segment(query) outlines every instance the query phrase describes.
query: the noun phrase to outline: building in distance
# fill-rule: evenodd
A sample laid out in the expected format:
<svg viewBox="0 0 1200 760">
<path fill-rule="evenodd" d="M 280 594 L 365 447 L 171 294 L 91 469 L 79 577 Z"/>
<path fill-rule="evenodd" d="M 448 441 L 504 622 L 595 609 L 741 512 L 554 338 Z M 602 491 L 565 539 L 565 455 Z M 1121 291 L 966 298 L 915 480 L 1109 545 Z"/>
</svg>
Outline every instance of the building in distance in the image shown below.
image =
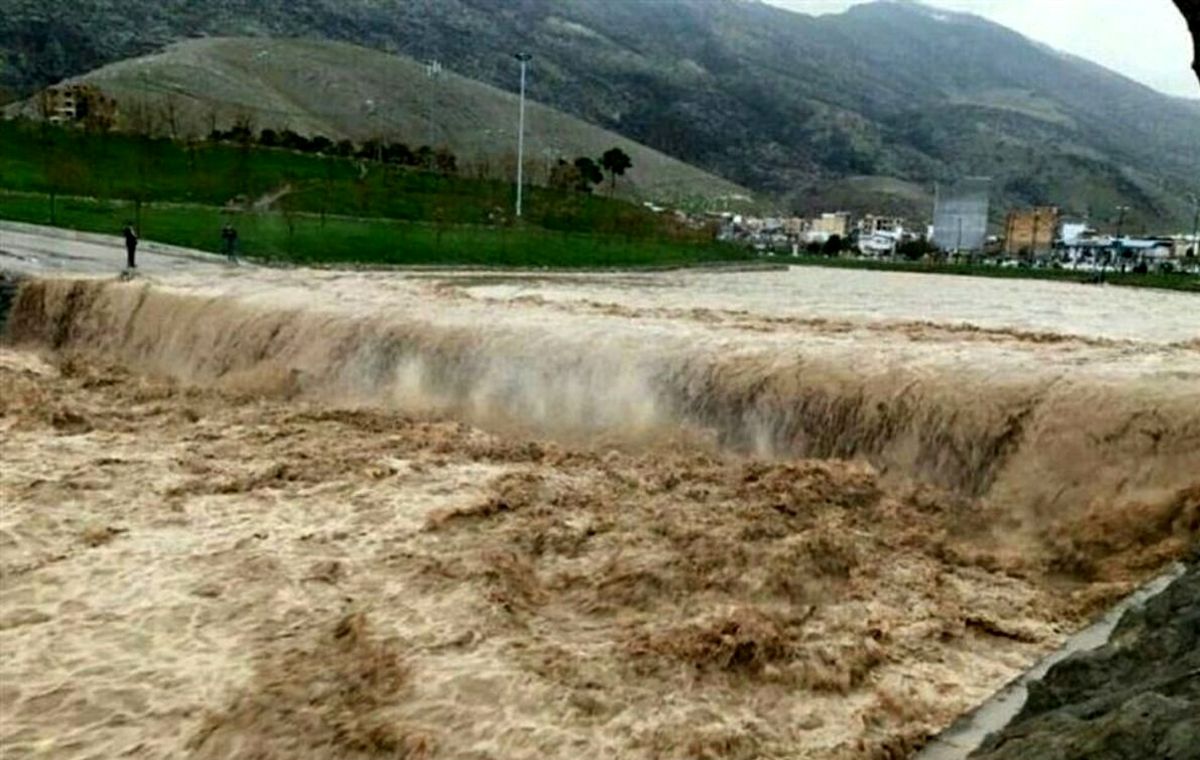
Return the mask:
<svg viewBox="0 0 1200 760">
<path fill-rule="evenodd" d="M 95 85 L 78 83 L 57 86 L 46 89 L 37 96 L 36 106 L 41 117 L 51 124 L 65 125 L 82 124 L 91 128 L 108 129 L 114 126 L 117 114 L 117 104 L 115 99 L 106 95 Z"/>
<path fill-rule="evenodd" d="M 823 213 L 811 220 L 811 233 L 813 238 L 822 243 L 835 236 L 844 239 L 848 237 L 850 230 L 850 215 L 846 212 L 833 212 L 831 213 Z"/>
<path fill-rule="evenodd" d="M 932 241 L 940 250 L 956 252 L 982 251 L 986 244 L 991 180 L 986 177 L 968 177 L 947 185 L 938 184 L 935 188 L 935 200 L 933 234 Z"/>
<path fill-rule="evenodd" d="M 1009 256 L 1034 255 L 1042 251 L 1050 251 L 1059 237 L 1061 222 L 1060 209 L 1052 206 L 1044 206 L 1028 209 L 1012 210 L 1007 214 L 1004 239 L 1004 252 Z"/>
</svg>

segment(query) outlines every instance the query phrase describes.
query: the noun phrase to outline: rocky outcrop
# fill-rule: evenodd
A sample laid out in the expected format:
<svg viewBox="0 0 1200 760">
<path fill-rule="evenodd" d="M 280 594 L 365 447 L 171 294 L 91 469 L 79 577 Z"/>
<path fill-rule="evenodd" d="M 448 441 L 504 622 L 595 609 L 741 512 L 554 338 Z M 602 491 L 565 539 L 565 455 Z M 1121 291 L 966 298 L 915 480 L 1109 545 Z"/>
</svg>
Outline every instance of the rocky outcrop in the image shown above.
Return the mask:
<svg viewBox="0 0 1200 760">
<path fill-rule="evenodd" d="M 972 758 L 979 760 L 1026 760 L 1030 758 L 1061 760 L 1180 760 L 1200 758 L 1200 563 L 1193 562 L 1188 571 L 1158 596 L 1125 614 L 1108 644 L 1096 650 L 1076 655 L 1054 666 L 1042 681 L 1032 684 L 1025 708 L 1007 728 L 989 737 Z"/>
</svg>

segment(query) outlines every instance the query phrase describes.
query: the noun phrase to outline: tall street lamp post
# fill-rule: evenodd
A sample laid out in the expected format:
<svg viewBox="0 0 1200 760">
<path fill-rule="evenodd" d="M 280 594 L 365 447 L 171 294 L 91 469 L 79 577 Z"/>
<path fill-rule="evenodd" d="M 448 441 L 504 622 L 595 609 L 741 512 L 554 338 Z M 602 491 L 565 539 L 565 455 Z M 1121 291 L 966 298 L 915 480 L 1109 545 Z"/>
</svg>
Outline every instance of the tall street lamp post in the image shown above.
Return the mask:
<svg viewBox="0 0 1200 760">
<path fill-rule="evenodd" d="M 426 65 L 426 72 L 429 83 L 427 115 L 428 122 L 427 127 L 428 131 L 427 144 L 429 149 L 428 168 L 432 172 L 436 167 L 436 160 L 434 149 L 436 140 L 435 135 L 435 113 L 437 81 L 442 72 L 442 66 L 439 60 L 433 59 Z"/>
<path fill-rule="evenodd" d="M 516 193 L 516 206 L 515 211 L 517 219 L 522 216 L 523 186 L 523 166 L 525 110 L 526 76 L 528 63 L 532 57 L 529 53 L 519 53 L 514 56 L 520 63 L 521 73 L 518 136 L 517 184 Z"/>
</svg>

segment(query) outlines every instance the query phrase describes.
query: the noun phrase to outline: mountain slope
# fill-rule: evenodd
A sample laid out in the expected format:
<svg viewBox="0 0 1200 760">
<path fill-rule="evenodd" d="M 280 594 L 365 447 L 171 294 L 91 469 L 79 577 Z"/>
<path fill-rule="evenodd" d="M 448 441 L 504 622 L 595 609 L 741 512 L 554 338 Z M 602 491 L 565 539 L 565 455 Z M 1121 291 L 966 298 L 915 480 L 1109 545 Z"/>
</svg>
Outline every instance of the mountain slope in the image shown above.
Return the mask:
<svg viewBox="0 0 1200 760">
<path fill-rule="evenodd" d="M 994 176 L 996 205 L 1052 201 L 1103 222 L 1123 203 L 1134 206 L 1131 228 L 1183 223 L 1190 218 L 1182 196 L 1200 177 L 1200 122 L 1188 102 L 1169 98 L 1099 67 L 1040 46 L 1005 28 L 971 16 L 937 12 L 907 1 L 857 6 L 842 15 L 812 18 L 749 0 L 656 0 L 652 2 L 596 2 L 592 0 L 261 0 L 75 0 L 73 14 L 52 13 L 41 0 L 0 0 L 0 39 L 9 60 L 7 82 L 27 89 L 53 75 L 74 73 L 184 37 L 208 34 L 307 35 L 346 40 L 424 58 L 437 56 L 462 74 L 512 90 L 517 82 L 512 53 L 520 48 L 535 52 L 530 94 L 538 100 L 753 188 L 788 196 L 800 209 L 815 210 L 836 199 L 854 207 L 891 204 L 898 210 L 921 211 L 933 183 L 968 175 Z"/>
<path fill-rule="evenodd" d="M 511 177 L 516 167 L 518 96 L 443 70 L 435 82 L 430 79 L 421 63 L 338 42 L 233 38 L 209 38 L 176 43 L 160 54 L 115 63 L 73 80 L 95 84 L 118 101 L 127 128 L 202 137 L 216 128 L 228 129 L 237 119 L 248 119 L 255 128 L 291 129 L 299 133 L 360 142 L 374 138 L 449 147 L 458 156 L 461 170 L 486 176 Z M 596 157 L 616 145 L 631 155 L 633 166 L 618 186 L 625 195 L 676 202 L 749 195 L 749 191 L 613 133 L 531 101 L 527 105 L 526 164 L 532 180 L 544 183 L 558 158 Z M 27 101 L 24 112 L 35 116 L 37 107 Z M 128 123 L 136 113 L 142 125 Z"/>
</svg>

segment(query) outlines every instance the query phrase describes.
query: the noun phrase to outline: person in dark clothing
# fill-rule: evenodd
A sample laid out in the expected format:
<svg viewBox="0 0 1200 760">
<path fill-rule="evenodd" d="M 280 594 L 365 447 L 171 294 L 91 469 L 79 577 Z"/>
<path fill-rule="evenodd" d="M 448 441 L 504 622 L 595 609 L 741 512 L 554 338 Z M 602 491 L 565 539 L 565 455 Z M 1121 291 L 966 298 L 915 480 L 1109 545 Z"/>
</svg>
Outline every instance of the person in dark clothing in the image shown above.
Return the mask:
<svg viewBox="0 0 1200 760">
<path fill-rule="evenodd" d="M 131 221 L 127 223 L 123 231 L 127 252 L 127 268 L 132 269 L 136 268 L 135 258 L 138 241 L 138 236 Z"/>
<path fill-rule="evenodd" d="M 231 263 L 237 263 L 236 253 L 238 240 L 238 234 L 235 228 L 231 224 L 226 224 L 222 230 L 222 243 L 223 251 Z"/>
</svg>

